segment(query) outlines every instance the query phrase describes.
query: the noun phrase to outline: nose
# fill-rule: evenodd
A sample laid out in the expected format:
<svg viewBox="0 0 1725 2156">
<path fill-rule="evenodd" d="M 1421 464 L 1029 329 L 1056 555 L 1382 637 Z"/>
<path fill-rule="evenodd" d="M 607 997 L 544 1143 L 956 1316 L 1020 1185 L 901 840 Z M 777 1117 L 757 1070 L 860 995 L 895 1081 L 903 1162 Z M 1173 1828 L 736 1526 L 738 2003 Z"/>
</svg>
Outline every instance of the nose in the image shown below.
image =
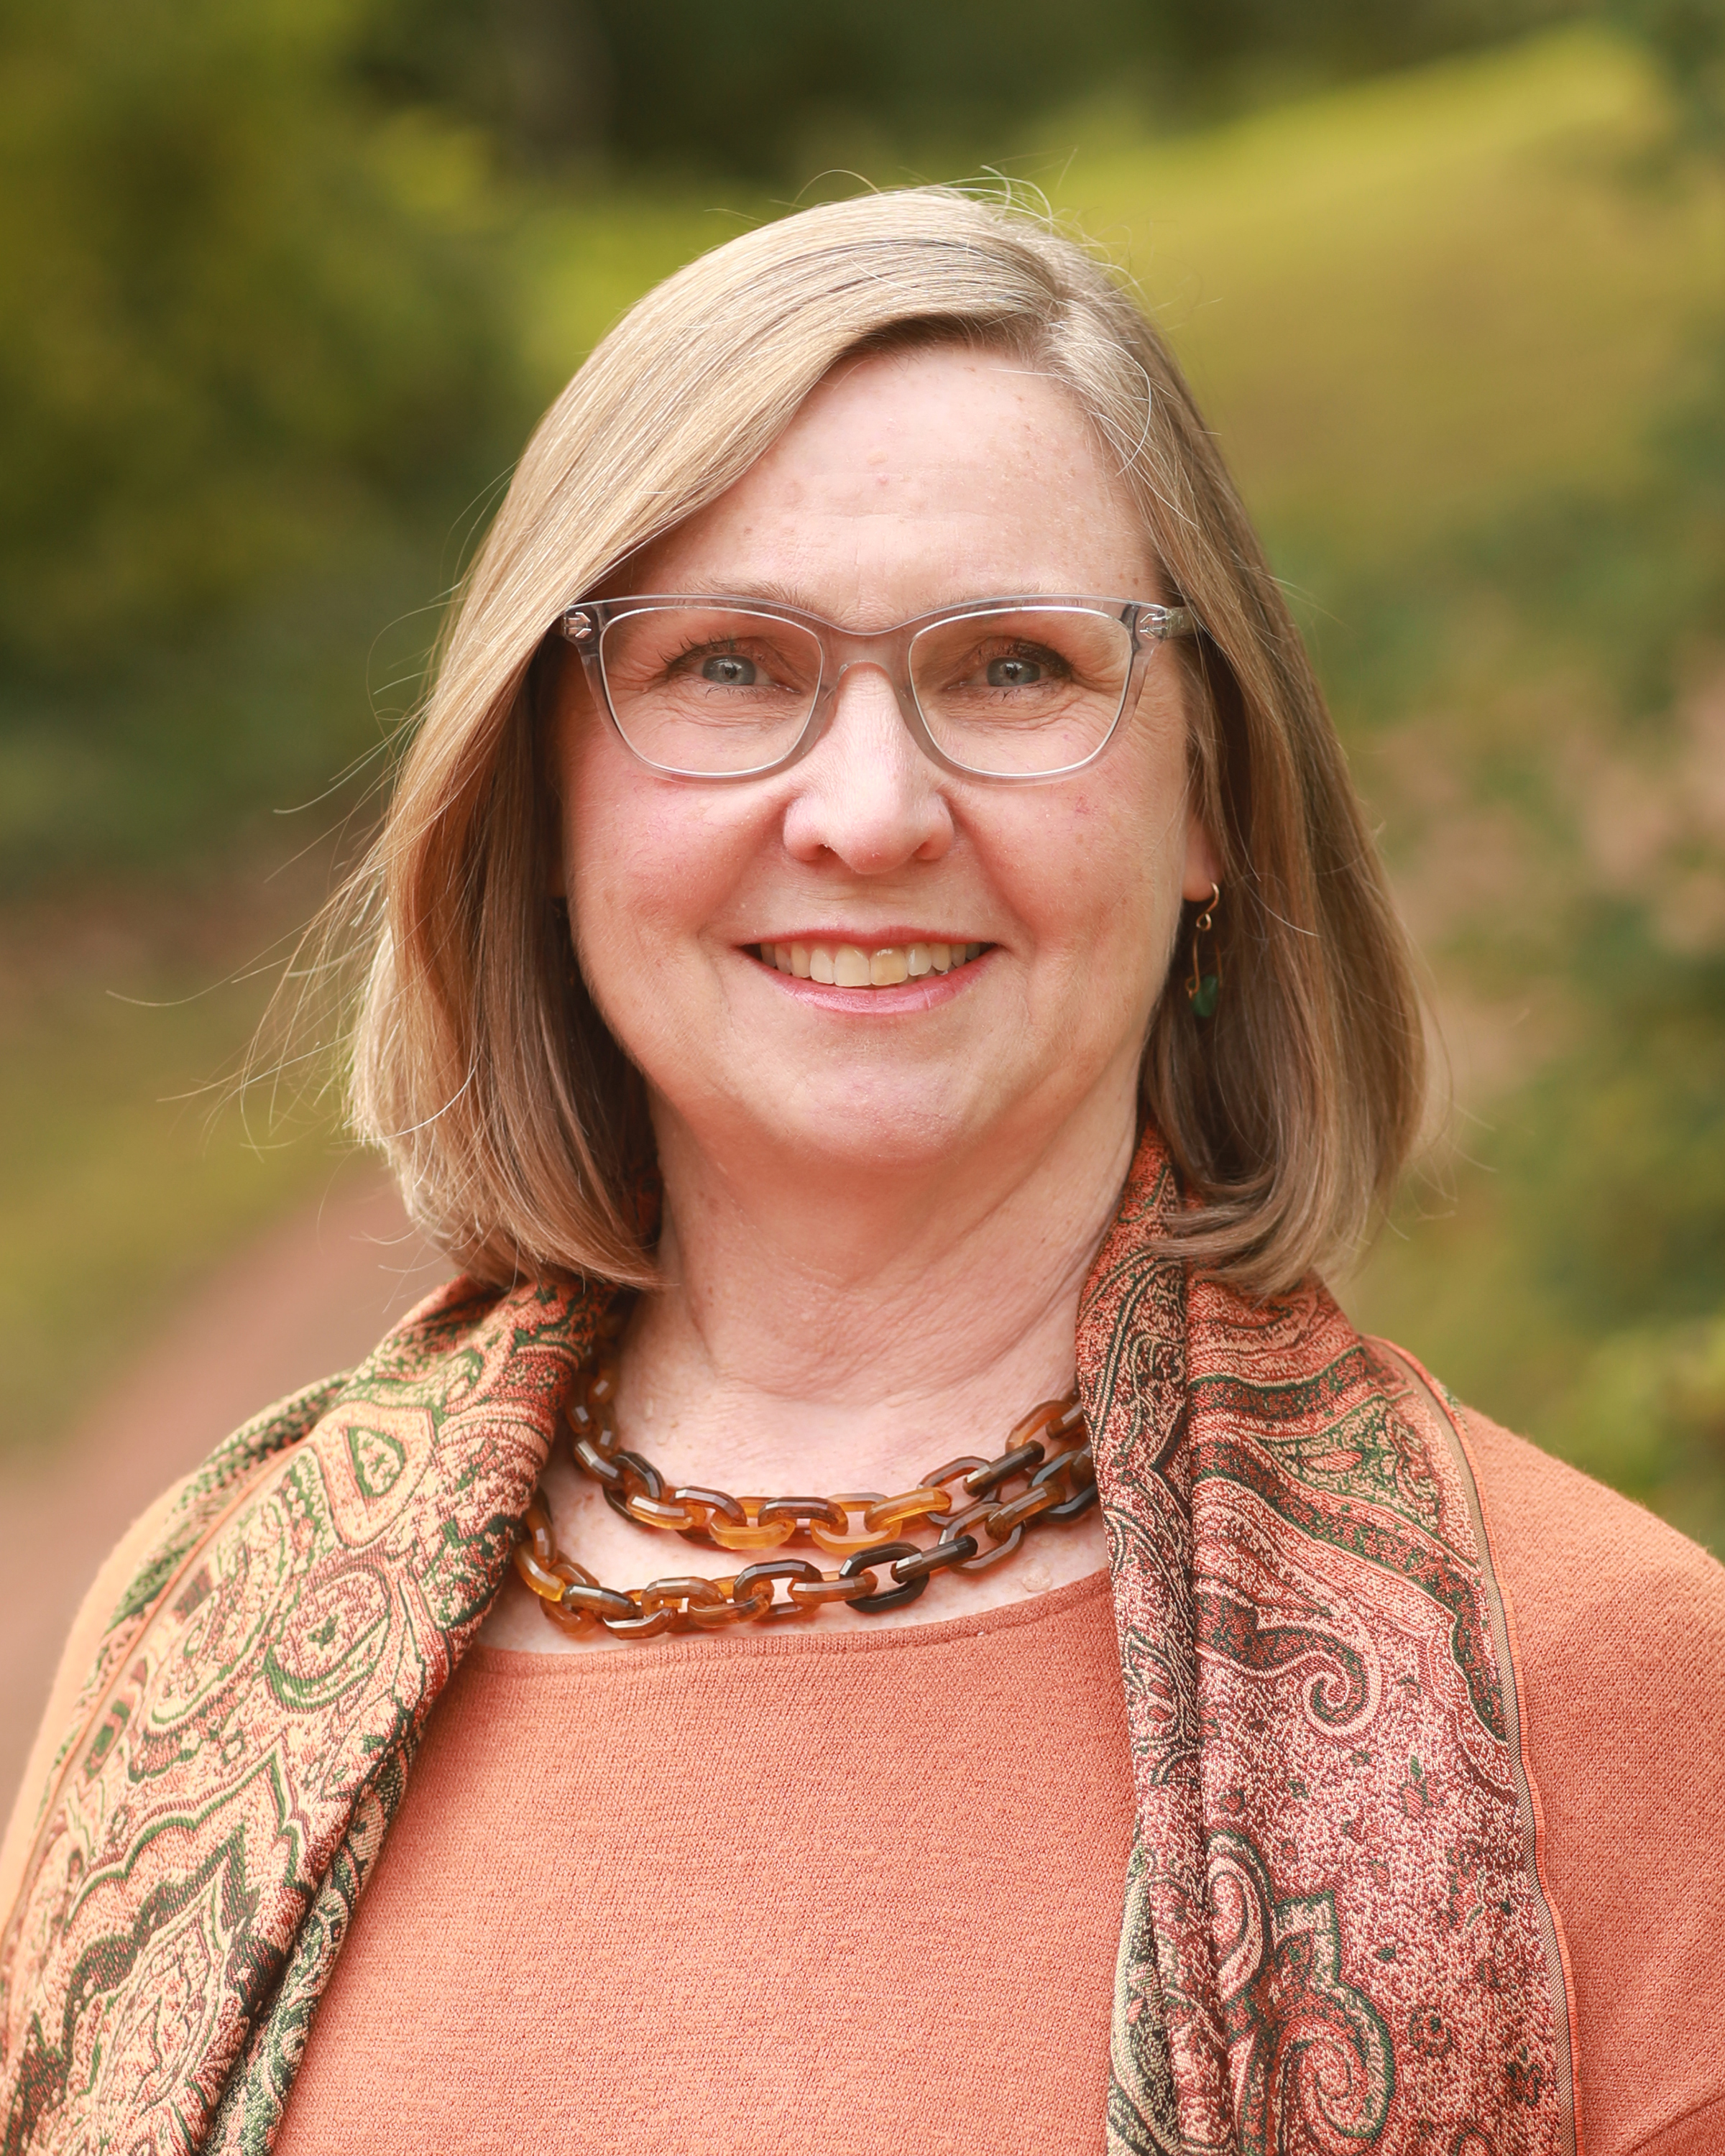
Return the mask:
<svg viewBox="0 0 1725 2156">
<path fill-rule="evenodd" d="M 784 815 L 783 839 L 793 857 L 807 862 L 831 855 L 860 875 L 880 875 L 914 862 L 931 862 L 942 857 L 952 840 L 953 827 L 941 771 L 922 753 L 903 720 L 895 686 L 880 665 L 860 660 L 844 669 L 832 692 L 834 701 L 827 726 L 815 746 L 789 774 L 797 784 Z"/>
</svg>

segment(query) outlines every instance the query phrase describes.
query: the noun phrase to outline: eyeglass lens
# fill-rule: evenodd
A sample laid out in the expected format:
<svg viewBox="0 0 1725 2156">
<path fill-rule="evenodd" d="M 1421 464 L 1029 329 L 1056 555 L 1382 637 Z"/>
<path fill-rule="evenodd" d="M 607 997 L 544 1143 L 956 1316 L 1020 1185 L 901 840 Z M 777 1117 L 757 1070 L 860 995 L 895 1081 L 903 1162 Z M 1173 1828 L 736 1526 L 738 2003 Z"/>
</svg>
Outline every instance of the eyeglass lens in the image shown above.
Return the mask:
<svg viewBox="0 0 1725 2156">
<path fill-rule="evenodd" d="M 1011 777 L 1053 773 L 1086 761 L 1106 741 L 1122 709 L 1133 659 L 1132 635 L 1116 616 L 1081 608 L 1025 604 L 981 609 L 931 624 L 911 641 L 909 684 L 930 737 L 952 762 L 977 772 Z M 599 649 L 605 689 L 619 730 L 638 754 L 661 768 L 692 776 L 733 775 L 771 766 L 792 752 L 811 716 L 821 686 L 822 644 L 809 628 L 775 616 L 729 608 L 692 605 L 626 613 L 607 624 Z"/>
</svg>

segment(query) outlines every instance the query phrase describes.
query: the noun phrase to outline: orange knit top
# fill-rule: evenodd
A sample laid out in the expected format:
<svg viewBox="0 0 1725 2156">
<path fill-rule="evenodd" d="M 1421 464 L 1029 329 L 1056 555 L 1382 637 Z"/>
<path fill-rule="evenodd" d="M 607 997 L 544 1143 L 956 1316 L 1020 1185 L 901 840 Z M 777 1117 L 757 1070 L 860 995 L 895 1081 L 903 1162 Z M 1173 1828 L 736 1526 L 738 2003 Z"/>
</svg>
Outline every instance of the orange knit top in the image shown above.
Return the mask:
<svg viewBox="0 0 1725 2156">
<path fill-rule="evenodd" d="M 1132 1823 L 1131 1767 L 1106 1575 L 1014 1607 L 891 1632 L 729 1634 L 562 1657 L 473 1649 L 435 1712 L 407 1795 L 321 2009 L 276 2146 L 277 2156 L 567 2148 L 590 2156 L 1097 2155 L 1102 2148 L 1113 1960 Z M 1720 1666 L 1725 1583 L 1710 1559 L 1645 1514 L 1479 1419 L 1471 1425 L 1494 1555 L 1515 1625 L 1530 1765 L 1543 1801 L 1547 1885 L 1565 1933 L 1576 2010 L 1584 2156 L 1716 2156 L 1725 2146 L 1725 1958 L 1716 1940 L 1724 1832 L 1717 1779 L 1686 1770 L 1695 1726 L 1721 1727 L 1720 1701 L 1682 1695 Z M 391 2030 L 386 2071 L 374 2053 L 379 2028 Z"/>
<path fill-rule="evenodd" d="M 1133 1810 L 1131 1765 L 1106 1573 L 975 1618 L 885 1631 L 729 1633 L 562 1656 L 471 1649 L 441 1703 L 320 2012 L 276 2146 L 276 2156 L 566 2148 L 592 2156 L 919 2156 L 937 2150 L 1098 2153 L 1103 2144 L 1109 2017 Z M 387 2076 L 366 2064 L 380 2025 L 392 2030 Z"/>
</svg>

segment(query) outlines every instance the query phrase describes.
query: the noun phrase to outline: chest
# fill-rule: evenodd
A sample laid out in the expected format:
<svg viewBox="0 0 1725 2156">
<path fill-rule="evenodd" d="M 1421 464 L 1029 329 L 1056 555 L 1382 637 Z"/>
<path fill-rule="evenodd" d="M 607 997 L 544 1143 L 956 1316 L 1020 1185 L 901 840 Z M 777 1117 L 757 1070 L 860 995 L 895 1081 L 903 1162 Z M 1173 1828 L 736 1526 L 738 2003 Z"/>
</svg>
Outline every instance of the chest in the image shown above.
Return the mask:
<svg viewBox="0 0 1725 2156">
<path fill-rule="evenodd" d="M 762 2129 L 825 2152 L 1004 2146 L 1055 2155 L 1101 2146 L 1121 1896 L 1133 1829 L 1130 1763 L 1106 1581 L 1090 1578 L 1019 1607 L 880 1635 L 785 1634 L 649 1643 L 634 1653 L 545 1657 L 475 1649 L 436 1712 L 403 1805 L 321 2010 L 277 2148 L 283 2151 L 517 2147 L 526 2123 L 584 2148 L 653 2148 L 662 2156 L 761 2148 Z"/>
</svg>

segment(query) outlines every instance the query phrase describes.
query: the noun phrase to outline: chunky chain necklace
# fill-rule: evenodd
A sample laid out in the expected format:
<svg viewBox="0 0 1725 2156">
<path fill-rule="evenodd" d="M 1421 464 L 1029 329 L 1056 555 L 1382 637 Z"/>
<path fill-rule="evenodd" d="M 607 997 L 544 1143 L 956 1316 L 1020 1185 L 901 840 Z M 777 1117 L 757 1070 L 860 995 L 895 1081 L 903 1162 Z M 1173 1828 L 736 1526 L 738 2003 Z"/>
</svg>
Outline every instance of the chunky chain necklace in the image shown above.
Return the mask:
<svg viewBox="0 0 1725 2156">
<path fill-rule="evenodd" d="M 834 1603 L 874 1615 L 916 1601 L 938 1571 L 982 1572 L 1014 1555 L 1029 1531 L 1078 1518 L 1096 1499 L 1091 1450 L 1076 1391 L 1037 1405 L 1014 1426 L 998 1456 L 953 1458 L 896 1496 L 870 1491 L 824 1496 L 740 1497 L 701 1486 L 671 1486 L 640 1452 L 622 1448 L 614 1416 L 618 1383 L 614 1322 L 608 1343 L 578 1376 L 566 1416 L 577 1468 L 603 1486 L 607 1501 L 619 1516 L 701 1545 L 762 1557 L 728 1578 L 674 1574 L 628 1590 L 606 1587 L 558 1548 L 550 1512 L 539 1493 L 528 1504 L 513 1563 L 549 1620 L 575 1632 L 598 1625 L 616 1636 L 644 1639 L 670 1632 L 716 1630 L 734 1623 L 809 1620 Z M 801 1557 L 765 1555 L 800 1541 L 843 1561 L 830 1572 Z M 931 1531 L 937 1538 L 925 1547 L 902 1537 L 906 1528 Z"/>
</svg>

